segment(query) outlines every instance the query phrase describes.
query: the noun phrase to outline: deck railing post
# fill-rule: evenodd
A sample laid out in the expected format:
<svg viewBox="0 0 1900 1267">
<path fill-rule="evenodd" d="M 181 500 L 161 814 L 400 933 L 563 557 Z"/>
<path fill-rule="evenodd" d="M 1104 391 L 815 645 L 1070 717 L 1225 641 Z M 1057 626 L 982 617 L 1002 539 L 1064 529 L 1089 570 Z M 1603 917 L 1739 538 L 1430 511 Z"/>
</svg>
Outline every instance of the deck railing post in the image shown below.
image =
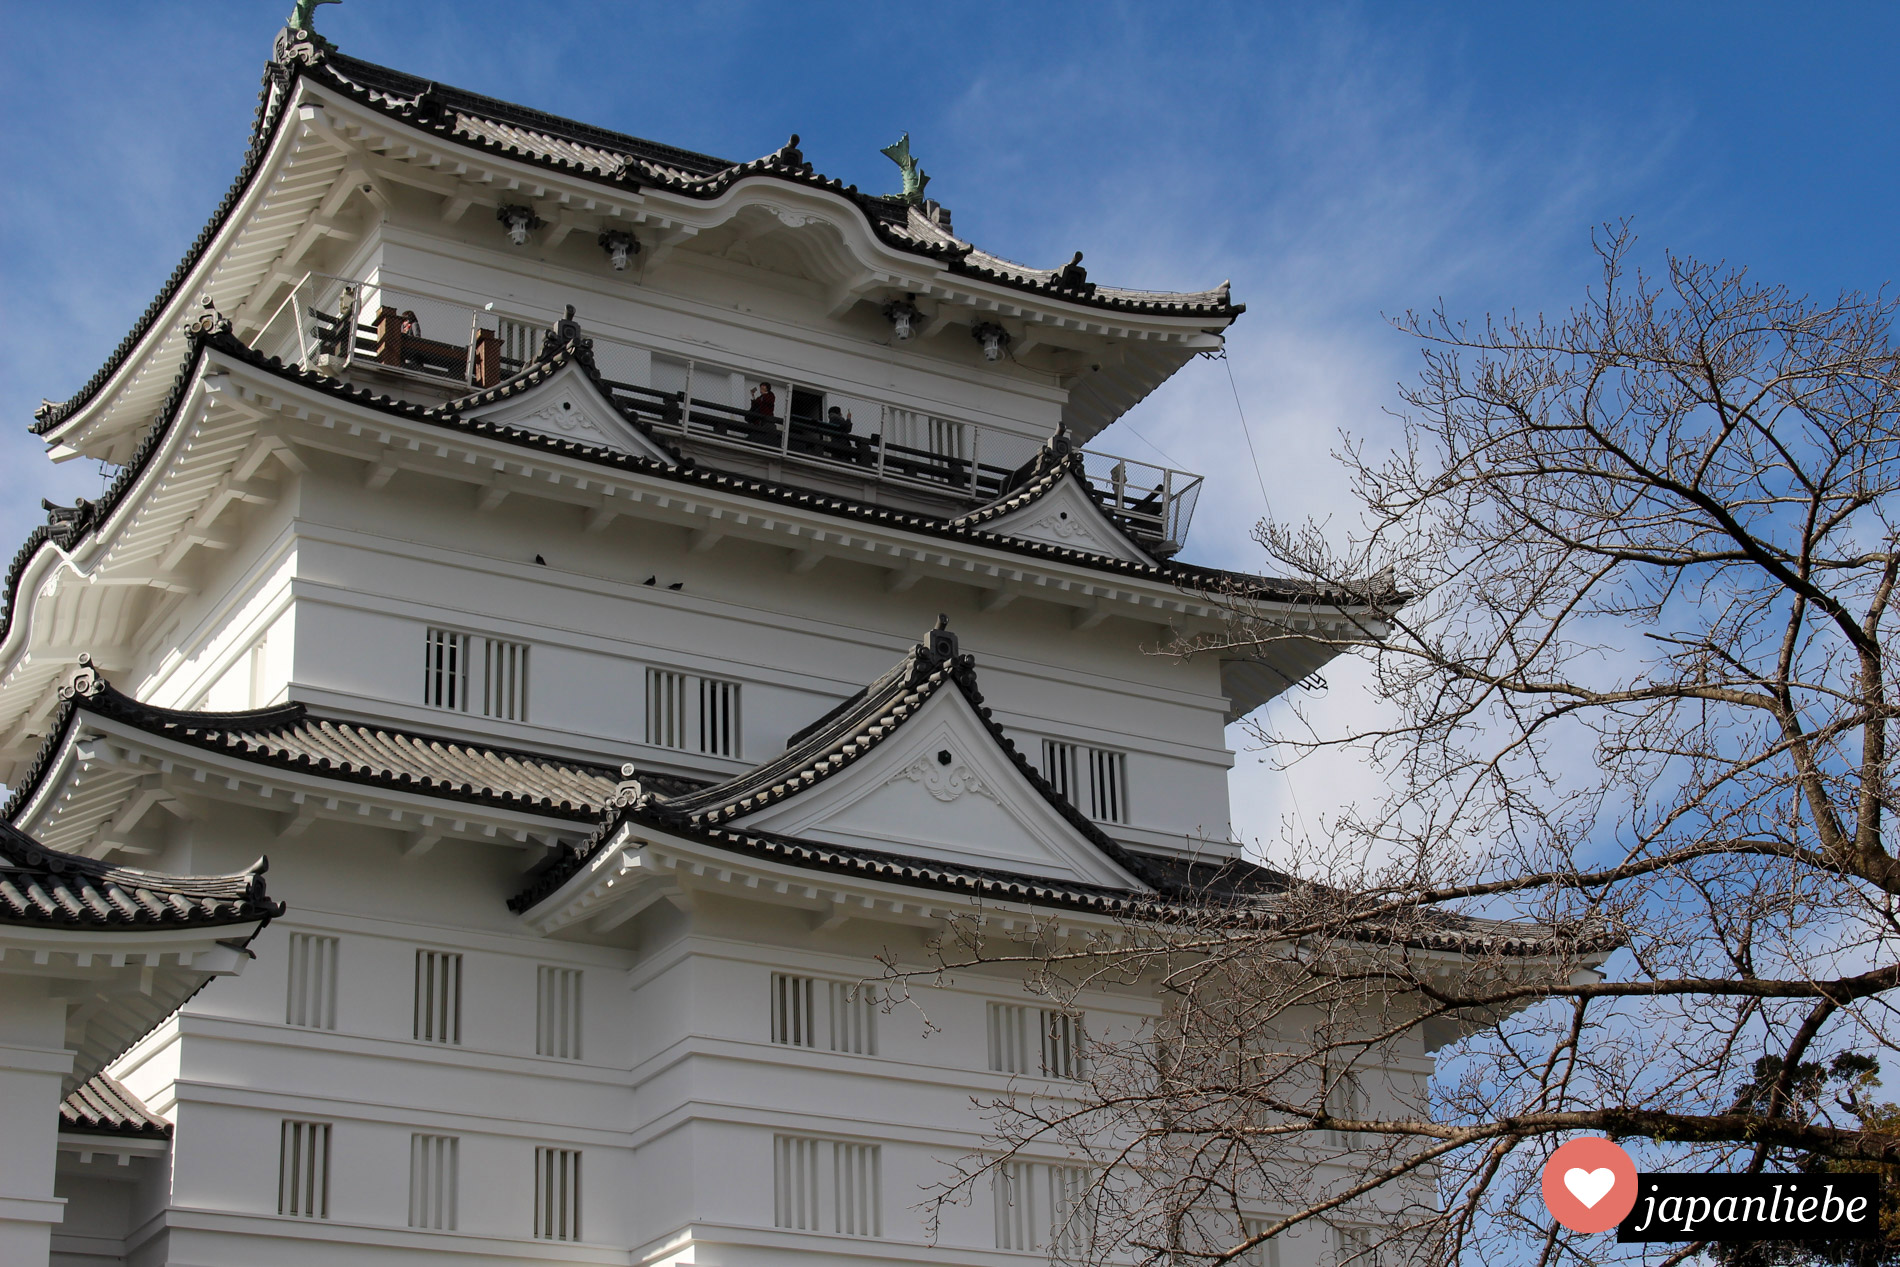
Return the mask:
<svg viewBox="0 0 1900 1267">
<path fill-rule="evenodd" d="M 681 394 L 681 405 L 682 409 L 681 422 L 682 436 L 690 432 L 692 417 L 692 395 L 695 373 L 695 360 L 687 358 L 685 368 L 685 379 Z"/>
<path fill-rule="evenodd" d="M 980 498 L 978 475 L 980 463 L 983 428 L 977 424 L 965 423 L 972 433 L 972 442 L 970 447 L 969 488 L 970 497 L 974 501 Z"/>
</svg>

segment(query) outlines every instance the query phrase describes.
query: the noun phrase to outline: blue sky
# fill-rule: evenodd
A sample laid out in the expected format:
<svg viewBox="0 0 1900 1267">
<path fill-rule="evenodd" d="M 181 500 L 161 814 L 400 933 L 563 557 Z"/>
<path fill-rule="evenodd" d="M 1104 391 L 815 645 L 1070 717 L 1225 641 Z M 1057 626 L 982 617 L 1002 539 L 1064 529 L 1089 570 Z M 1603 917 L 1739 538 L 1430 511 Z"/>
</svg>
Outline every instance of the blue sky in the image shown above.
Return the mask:
<svg viewBox="0 0 1900 1267">
<path fill-rule="evenodd" d="M 1333 512 L 1341 490 L 1327 455 L 1342 427 L 1381 444 L 1395 432 L 1388 410 L 1416 355 L 1385 317 L 1443 298 L 1455 313 L 1567 308 L 1592 277 L 1591 226 L 1632 216 L 1650 261 L 1665 248 L 1747 265 L 1757 276 L 1817 294 L 1882 287 L 1892 277 L 1900 9 L 1876 5 L 1486 4 L 894 6 L 890 5 L 390 3 L 350 0 L 319 9 L 318 26 L 350 53 L 496 96 L 732 159 L 758 157 L 796 131 L 817 168 L 870 189 L 895 188 L 896 170 L 876 151 L 905 130 L 962 235 L 1011 258 L 1047 266 L 1083 249 L 1092 276 L 1109 283 L 1195 290 L 1228 277 L 1249 309 L 1230 337 L 1231 369 L 1262 459 L 1266 498 L 1282 517 Z M 1 152 L 13 179 L 0 255 L 0 537 L 16 543 L 39 518 L 38 497 L 97 492 L 98 471 L 46 465 L 25 429 L 39 398 L 68 396 L 117 343 L 180 257 L 239 165 L 263 61 L 290 0 L 166 6 L 9 0 L 0 63 Z M 1128 454 L 1212 473 L 1187 557 L 1243 568 L 1258 565 L 1245 531 L 1264 505 L 1246 458 L 1225 367 L 1197 361 L 1102 440 Z M 1235 813 L 1245 834 L 1271 834 L 1290 785 L 1281 775 L 1238 778 Z M 1305 809 L 1346 792 L 1346 774 L 1315 774 Z"/>
</svg>

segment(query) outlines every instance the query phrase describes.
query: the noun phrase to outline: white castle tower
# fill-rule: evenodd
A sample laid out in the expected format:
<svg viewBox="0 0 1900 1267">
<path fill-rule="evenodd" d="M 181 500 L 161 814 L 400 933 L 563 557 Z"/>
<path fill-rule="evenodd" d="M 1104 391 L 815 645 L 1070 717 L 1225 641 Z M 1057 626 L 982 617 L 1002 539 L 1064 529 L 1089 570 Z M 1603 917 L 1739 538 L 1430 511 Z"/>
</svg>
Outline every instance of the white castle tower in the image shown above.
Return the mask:
<svg viewBox="0 0 1900 1267">
<path fill-rule="evenodd" d="M 304 26 L 279 37 L 241 174 L 151 307 L 89 383 L 36 419 L 53 459 L 103 459 L 120 472 L 101 500 L 51 510 L 9 569 L 0 637 L 0 985 L 4 998 L 0 1259 L 61 1264 L 1026 1263 L 1048 1256 L 1070 1176 L 1060 1155 L 1032 1159 L 929 1237 L 917 1201 L 948 1159 L 983 1147 L 979 1099 L 1025 1083 L 1058 1094 L 1097 1034 L 1156 1015 L 1156 998 L 1106 990 L 1070 1015 L 1039 1007 L 1015 975 L 962 974 L 927 1000 L 933 1030 L 864 987 L 882 953 L 916 965 L 945 921 L 978 913 L 1002 934 L 1045 911 L 1090 928 L 1149 898 L 1259 879 L 1231 840 L 1224 728 L 1324 662 L 1313 643 L 1181 660 L 1147 652 L 1170 634 L 1218 630 L 1236 585 L 1297 633 L 1350 620 L 1340 598 L 1182 561 L 1200 477 L 1096 451 L 1093 437 L 1221 336 L 1240 311 L 1225 288 L 1179 295 L 1100 286 L 1082 267 L 1024 268 L 960 239 L 903 145 L 905 194 L 874 197 L 813 172 L 796 145 L 735 164 L 482 97 L 344 56 Z M 1365 1077 L 1372 1096 L 1430 1071 L 1423 1049 Z M 1322 1261 L 1310 1239 L 1282 1267 Z"/>
</svg>

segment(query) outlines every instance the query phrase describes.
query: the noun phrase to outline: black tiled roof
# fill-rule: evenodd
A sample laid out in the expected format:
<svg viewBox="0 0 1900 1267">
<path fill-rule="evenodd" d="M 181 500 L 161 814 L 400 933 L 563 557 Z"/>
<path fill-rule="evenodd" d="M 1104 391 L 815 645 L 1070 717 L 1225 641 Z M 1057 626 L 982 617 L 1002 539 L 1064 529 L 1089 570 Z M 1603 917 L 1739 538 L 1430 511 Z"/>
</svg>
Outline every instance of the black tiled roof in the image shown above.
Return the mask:
<svg viewBox="0 0 1900 1267">
<path fill-rule="evenodd" d="M 75 717 L 81 712 L 122 721 L 156 736 L 284 769 L 470 803 L 580 821 L 593 821 L 610 806 L 621 774 L 608 766 L 314 715 L 301 703 L 230 714 L 162 709 L 132 699 L 95 677 L 71 699 L 0 817 L 11 818 L 37 790 Z M 702 785 L 692 778 L 644 772 L 637 776 L 654 790 L 684 794 Z"/>
<path fill-rule="evenodd" d="M 804 159 L 796 135 L 776 152 L 748 162 L 734 163 L 658 144 L 432 82 L 340 54 L 331 54 L 306 73 L 382 112 L 457 143 L 631 187 L 656 186 L 687 197 L 715 199 L 742 178 L 768 177 L 821 189 L 851 201 L 880 239 L 902 251 L 940 261 L 953 272 L 1093 307 L 1166 316 L 1201 316 L 1227 324 L 1245 309 L 1233 303 L 1225 283 L 1215 291 L 1190 294 L 1122 290 L 1090 283 L 1077 258 L 1060 269 L 1032 269 L 981 251 L 918 214 L 901 198 L 864 194 L 855 187 L 817 173 Z"/>
<path fill-rule="evenodd" d="M 429 407 L 352 386 L 346 382 L 259 354 L 226 331 L 198 336 L 197 347 L 210 347 L 282 378 L 368 408 L 540 450 L 647 473 L 660 478 L 735 492 L 759 499 L 1093 569 L 1177 586 L 1194 591 L 1244 592 L 1263 599 L 1348 606 L 1363 605 L 1363 598 L 1338 592 L 1316 590 L 1298 581 L 1269 578 L 1179 562 L 1144 563 L 986 531 L 978 523 L 860 502 L 840 496 L 700 466 L 688 459 L 673 467 L 652 459 L 499 423 L 464 417 L 447 406 Z"/>
<path fill-rule="evenodd" d="M 646 820 L 709 828 L 734 821 L 801 793 L 857 762 L 893 735 L 939 691 L 948 688 L 960 691 L 997 745 L 1036 790 L 1085 838 L 1129 873 L 1147 881 L 1142 860 L 1113 840 L 1062 796 L 1020 752 L 992 716 L 977 685 L 974 656 L 957 652 L 955 638 L 942 631 L 933 634 L 931 644 L 918 644 L 878 680 L 798 734 L 782 754 L 727 781 L 678 797 L 656 798 L 640 807 Z"/>
<path fill-rule="evenodd" d="M 900 869 L 907 878 L 957 877 L 950 887 L 1003 883 L 1014 892 L 1026 885 L 1038 891 L 1107 895 L 1116 890 L 918 860 L 900 855 L 845 848 L 730 826 L 735 820 L 802 793 L 860 760 L 901 728 L 931 697 L 948 688 L 961 692 L 994 741 L 1030 784 L 1093 846 L 1140 881 L 1153 883 L 1161 877 L 1149 871 L 1146 858 L 1120 845 L 1068 802 L 1022 755 L 994 719 L 977 686 L 974 657 L 958 652 L 955 638 L 940 629 L 927 644 L 916 645 L 882 677 L 792 737 L 785 752 L 729 780 L 681 796 L 651 795 L 621 812 L 626 819 L 697 836 L 712 843 L 749 844 L 819 865 Z M 576 874 L 610 840 L 616 817 L 579 849 L 561 855 L 509 904 L 518 911 L 528 909 Z"/>
<path fill-rule="evenodd" d="M 959 527 L 978 527 L 1030 505 L 1051 493 L 1066 477 L 1070 477 L 1132 549 L 1145 558 L 1151 557 L 1147 549 L 1123 530 L 1106 500 L 1088 477 L 1083 453 L 1072 444 L 1064 427 L 1049 439 L 1030 462 L 1014 474 L 1000 494 L 991 501 L 946 522 Z"/>
<path fill-rule="evenodd" d="M 643 166 L 697 176 L 711 176 L 738 166 L 734 162 L 583 123 L 430 80 L 340 53 L 331 53 L 325 65 L 335 75 L 391 101 L 425 101 L 444 112 L 463 113 L 533 131 L 600 151 L 633 159 Z"/>
<path fill-rule="evenodd" d="M 51 540 L 67 550 L 105 522 L 126 496 L 170 432 L 203 352 L 209 347 L 279 377 L 367 408 L 518 445 L 823 513 L 1179 587 L 1189 591 L 1245 594 L 1268 600 L 1353 607 L 1364 605 L 1364 597 L 1314 589 L 1301 582 L 1261 577 L 1178 562 L 1142 563 L 984 530 L 981 508 L 959 518 L 946 519 L 698 466 L 689 458 L 676 465 L 526 429 L 462 416 L 451 408 L 426 406 L 378 393 L 256 353 L 225 329 L 195 334 L 165 407 L 104 495 L 58 523 L 35 528 L 9 565 L 0 615 L 0 642 L 7 638 L 18 602 L 19 580 L 34 554 Z M 1012 501 L 1025 490 L 1017 489 L 999 500 Z M 1381 600 L 1397 602 L 1401 596 L 1392 593 Z"/>
<path fill-rule="evenodd" d="M 160 1140 L 170 1139 L 173 1129 L 171 1123 L 151 1112 L 147 1106 L 116 1080 L 103 1072 L 92 1077 L 64 1098 L 59 1109 L 61 1131 Z"/>
<path fill-rule="evenodd" d="M 1285 874 L 1243 859 L 1198 860 L 1128 850 L 1156 890 L 1147 893 L 959 864 L 733 827 L 707 827 L 661 818 L 644 809 L 627 809 L 606 820 L 587 843 L 556 860 L 507 904 L 518 913 L 529 911 L 569 881 L 612 839 L 621 825 L 647 826 L 688 841 L 789 866 L 950 893 L 978 901 L 1017 902 L 1116 917 L 1169 920 L 1190 909 L 1198 913 L 1234 908 L 1236 919 L 1252 922 L 1262 916 L 1257 904 L 1293 883 Z M 1538 925 L 1472 919 L 1451 912 L 1433 911 L 1419 926 L 1409 926 L 1395 938 L 1407 948 L 1462 954 L 1541 956 L 1612 949 L 1615 942 L 1588 930 L 1558 933 Z M 1342 935 L 1371 944 L 1392 944 L 1396 935 L 1374 923 L 1342 930 Z"/>
<path fill-rule="evenodd" d="M 264 878 L 266 864 L 263 858 L 244 872 L 220 876 L 178 876 L 111 866 L 103 862 L 49 849 L 6 823 L 0 821 L 0 924 L 88 930 L 206 927 L 264 922 L 282 913 L 285 907 L 268 899 Z"/>
<path fill-rule="evenodd" d="M 713 200 L 741 178 L 768 177 L 822 189 L 852 201 L 878 237 L 901 251 L 942 261 L 951 271 L 1001 285 L 1095 307 L 1162 316 L 1199 316 L 1227 324 L 1245 310 L 1230 298 L 1226 285 L 1202 294 L 1120 291 L 1077 281 L 1078 265 L 1052 270 L 1027 269 L 978 250 L 921 220 L 900 198 L 862 194 L 856 187 L 816 174 L 792 141 L 769 156 L 737 164 L 522 107 L 333 52 L 311 59 L 267 63 L 247 150 L 237 177 L 152 302 L 98 371 L 65 402 L 45 402 L 35 413 L 32 431 L 44 435 L 93 398 L 145 337 L 231 216 L 269 151 L 298 78 L 306 75 L 387 115 L 460 144 L 558 170 L 581 171 L 593 179 L 634 188 L 650 184 L 686 196 Z"/>
<path fill-rule="evenodd" d="M 678 462 L 685 461 L 672 444 L 655 434 L 646 420 L 623 406 L 599 371 L 593 353 L 591 340 L 571 337 L 560 342 L 551 332 L 537 357 L 507 379 L 493 386 L 446 402 L 442 410 L 456 415 L 490 406 L 526 393 L 545 382 L 571 363 L 584 375 L 605 403 L 652 445 Z"/>
</svg>

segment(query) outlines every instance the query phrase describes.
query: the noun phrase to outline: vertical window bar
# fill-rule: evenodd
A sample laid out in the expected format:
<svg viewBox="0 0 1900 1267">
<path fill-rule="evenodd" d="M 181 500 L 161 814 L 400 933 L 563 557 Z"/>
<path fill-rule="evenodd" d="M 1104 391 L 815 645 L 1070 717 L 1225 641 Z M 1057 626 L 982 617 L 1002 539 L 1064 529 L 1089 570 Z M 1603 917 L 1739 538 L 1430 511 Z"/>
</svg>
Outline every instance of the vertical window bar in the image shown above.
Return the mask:
<svg viewBox="0 0 1900 1267">
<path fill-rule="evenodd" d="M 296 932 L 290 936 L 288 963 L 288 983 L 286 1005 L 286 1023 L 295 1026 L 324 1029 L 335 1029 L 335 974 L 337 938 Z"/>
<path fill-rule="evenodd" d="M 566 1059 L 581 1059 L 581 970 L 544 965 L 538 971 L 537 1054 Z"/>
<path fill-rule="evenodd" d="M 284 1120 L 281 1125 L 279 1194 L 279 1213 L 298 1217 L 328 1219 L 328 1193 L 330 1125 L 325 1123 Z"/>
<path fill-rule="evenodd" d="M 418 1039 L 452 1045 L 460 1045 L 461 955 L 453 952 L 438 952 L 418 949 L 416 957 L 414 1022 L 413 1036 Z"/>
</svg>

